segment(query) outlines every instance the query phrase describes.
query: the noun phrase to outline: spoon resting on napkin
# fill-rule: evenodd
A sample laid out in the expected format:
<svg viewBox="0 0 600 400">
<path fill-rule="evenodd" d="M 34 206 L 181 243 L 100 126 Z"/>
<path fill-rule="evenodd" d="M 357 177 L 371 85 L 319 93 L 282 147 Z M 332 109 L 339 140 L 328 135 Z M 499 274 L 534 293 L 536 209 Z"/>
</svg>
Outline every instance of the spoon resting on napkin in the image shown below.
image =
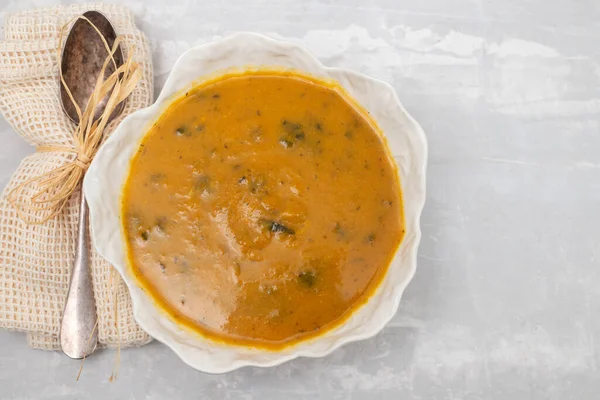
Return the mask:
<svg viewBox="0 0 600 400">
<path fill-rule="evenodd" d="M 24 183 L 49 171 L 74 161 L 76 154 L 73 123 L 62 113 L 57 85 L 59 65 L 57 52 L 61 28 L 73 18 L 89 10 L 99 10 L 113 22 L 116 32 L 123 37 L 124 50 L 133 49 L 133 58 L 140 66 L 142 78 L 131 94 L 122 114 L 108 125 L 104 132 L 107 137 L 123 117 L 152 103 L 153 83 L 151 57 L 147 38 L 135 27 L 133 14 L 126 8 L 118 5 L 91 5 L 87 4 L 44 8 L 8 14 L 4 28 L 4 39 L 0 44 L 0 111 L 20 135 L 39 150 L 24 159 L 7 185 L 0 200 L 0 328 L 26 332 L 29 346 L 43 349 L 60 349 L 59 334 L 60 324 L 69 284 L 70 270 L 74 260 L 80 198 L 76 193 L 68 199 L 60 212 L 42 224 L 27 224 L 7 198 L 8 194 Z M 98 320 L 98 342 L 100 347 L 139 346 L 152 340 L 134 321 L 129 292 L 119 276 L 107 262 L 98 255 L 92 246 L 89 254 Z M 31 195 L 35 189 L 27 187 L 16 196 L 16 204 L 25 205 L 22 209 L 28 218 L 43 219 L 46 211 L 31 207 Z"/>
</svg>

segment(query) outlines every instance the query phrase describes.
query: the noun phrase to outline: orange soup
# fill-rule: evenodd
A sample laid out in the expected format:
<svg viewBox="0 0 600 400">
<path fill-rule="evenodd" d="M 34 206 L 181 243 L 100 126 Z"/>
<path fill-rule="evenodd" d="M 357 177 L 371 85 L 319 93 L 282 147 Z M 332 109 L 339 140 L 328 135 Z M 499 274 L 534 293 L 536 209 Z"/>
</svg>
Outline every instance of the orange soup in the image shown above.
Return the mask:
<svg viewBox="0 0 600 400">
<path fill-rule="evenodd" d="M 368 116 L 350 103 L 337 87 L 294 74 L 257 72 L 229 76 L 200 85 L 173 102 L 146 134 L 132 163 L 123 196 L 123 219 L 130 265 L 141 285 L 172 318 L 203 335 L 230 343 L 275 349 L 321 333 L 339 324 L 367 299 L 380 282 L 403 236 L 402 201 L 397 173 L 382 137 Z"/>
</svg>

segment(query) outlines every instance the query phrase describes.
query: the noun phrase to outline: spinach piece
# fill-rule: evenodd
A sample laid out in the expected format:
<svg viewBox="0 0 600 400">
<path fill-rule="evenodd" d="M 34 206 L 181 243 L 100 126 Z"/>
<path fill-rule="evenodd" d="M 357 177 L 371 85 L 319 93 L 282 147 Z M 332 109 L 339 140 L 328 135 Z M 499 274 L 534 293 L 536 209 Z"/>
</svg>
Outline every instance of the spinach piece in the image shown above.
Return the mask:
<svg viewBox="0 0 600 400">
<path fill-rule="evenodd" d="M 177 131 L 175 132 L 177 136 L 183 136 L 188 137 L 192 135 L 192 133 L 190 129 L 186 126 L 181 126 L 175 130 Z"/>
<path fill-rule="evenodd" d="M 302 125 L 298 123 L 295 123 L 285 120 L 282 123 L 283 130 L 284 132 L 279 142 L 285 148 L 292 148 L 300 142 L 305 140 L 305 135 L 304 130 Z"/>
<path fill-rule="evenodd" d="M 295 235 L 295 230 L 290 227 L 289 227 L 282 223 L 277 221 L 265 219 L 261 219 L 260 222 L 264 225 L 266 229 L 274 233 L 282 233 L 288 235 Z"/>
<path fill-rule="evenodd" d="M 368 243 L 373 244 L 374 240 L 375 242 L 376 237 L 375 233 L 370 233 L 370 234 L 366 236 L 365 241 Z"/>
<path fill-rule="evenodd" d="M 301 271 L 297 276 L 297 280 L 300 285 L 308 288 L 312 288 L 316 283 L 317 277 L 315 272 L 310 270 L 304 270 L 306 271 Z"/>
<path fill-rule="evenodd" d="M 274 220 L 271 224 L 270 229 L 272 232 L 277 233 L 279 232 L 291 235 L 295 235 L 295 231 L 291 228 L 290 228 L 283 224 L 275 221 Z"/>
<path fill-rule="evenodd" d="M 144 223 L 142 217 L 137 213 L 130 213 L 127 217 L 127 227 L 131 235 L 139 237 L 144 241 L 148 241 L 149 237 L 149 230 L 144 227 Z"/>
</svg>

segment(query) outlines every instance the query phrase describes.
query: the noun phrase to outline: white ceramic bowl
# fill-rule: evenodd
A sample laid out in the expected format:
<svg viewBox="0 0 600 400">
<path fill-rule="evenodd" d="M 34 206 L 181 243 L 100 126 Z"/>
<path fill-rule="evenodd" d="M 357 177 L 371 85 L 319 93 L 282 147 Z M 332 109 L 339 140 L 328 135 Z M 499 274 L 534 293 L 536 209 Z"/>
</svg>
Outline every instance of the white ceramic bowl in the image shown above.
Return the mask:
<svg viewBox="0 0 600 400">
<path fill-rule="evenodd" d="M 403 291 L 415 273 L 417 249 L 421 236 L 419 220 L 425 199 L 425 179 L 427 152 L 426 138 L 420 126 L 408 114 L 399 101 L 392 87 L 385 83 L 351 71 L 326 67 L 301 46 L 255 34 L 239 33 L 222 40 L 190 49 L 179 58 L 170 74 L 160 95 L 152 106 L 138 111 L 124 119 L 96 155 L 85 177 L 84 188 L 90 210 L 92 239 L 97 251 L 118 270 L 130 290 L 135 318 L 143 329 L 176 352 L 183 361 L 202 372 L 221 373 L 245 366 L 273 366 L 300 356 L 319 357 L 327 355 L 343 344 L 372 337 L 381 330 L 397 311 Z M 205 79 L 232 69 L 242 69 L 248 67 L 265 67 L 291 69 L 316 77 L 336 81 L 369 112 L 383 132 L 397 164 L 403 195 L 406 234 L 382 282 L 371 298 L 341 325 L 320 336 L 277 351 L 271 351 L 214 342 L 176 324 L 139 286 L 128 265 L 123 232 L 120 217 L 122 187 L 127 178 L 130 162 L 148 128 L 177 95 Z"/>
</svg>

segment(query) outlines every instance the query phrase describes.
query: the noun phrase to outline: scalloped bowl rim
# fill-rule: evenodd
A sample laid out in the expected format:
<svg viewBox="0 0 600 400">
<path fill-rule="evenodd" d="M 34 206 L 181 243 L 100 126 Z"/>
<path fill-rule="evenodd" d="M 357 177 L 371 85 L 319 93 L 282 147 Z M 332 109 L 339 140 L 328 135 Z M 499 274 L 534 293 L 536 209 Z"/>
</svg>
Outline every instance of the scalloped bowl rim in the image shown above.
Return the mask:
<svg viewBox="0 0 600 400">
<path fill-rule="evenodd" d="M 397 311 L 404 291 L 416 272 L 417 251 L 421 236 L 419 222 L 425 200 L 425 182 L 427 158 L 427 141 L 422 129 L 401 104 L 393 88 L 385 82 L 346 69 L 326 67 L 301 45 L 253 33 L 241 32 L 220 40 L 191 48 L 180 56 L 169 75 L 159 96 L 152 105 L 128 115 L 101 147 L 86 174 L 84 188 L 90 211 L 90 228 L 94 245 L 98 253 L 110 262 L 121 275 L 131 294 L 134 317 L 141 327 L 153 337 L 167 345 L 186 363 L 196 369 L 210 373 L 223 373 L 245 366 L 274 366 L 299 357 L 323 357 L 345 344 L 369 338 L 380 332 Z M 248 66 L 291 68 L 284 63 L 294 64 L 292 68 L 310 76 L 335 81 L 358 103 L 367 110 L 380 127 L 391 151 L 402 143 L 408 150 L 398 147 L 403 153 L 399 156 L 394 155 L 402 189 L 406 233 L 383 280 L 370 298 L 340 324 L 320 335 L 276 351 L 224 344 L 201 336 L 177 325 L 152 300 L 140 287 L 135 277 L 131 276 L 124 249 L 125 244 L 120 221 L 120 195 L 122 186 L 128 174 L 129 161 L 150 126 L 171 102 L 185 90 L 216 74 L 222 73 L 227 68 L 217 68 L 209 73 L 196 73 L 195 79 L 190 79 L 190 65 L 228 63 L 227 57 L 233 58 L 230 67 Z M 237 62 L 236 57 L 247 59 L 264 57 L 267 61 L 272 57 L 276 62 Z M 398 281 L 389 283 L 392 267 L 400 269 Z M 385 106 L 375 108 L 368 105 L 379 101 Z M 366 312 L 370 304 L 374 315 L 359 315 Z M 120 179 L 109 179 L 110 174 L 122 175 Z M 389 285 L 389 298 L 383 298 Z M 393 126 L 394 130 L 386 129 L 386 125 Z M 379 303 L 371 306 L 377 297 Z M 115 203 L 118 211 L 115 216 Z M 377 100 L 381 97 L 388 101 Z"/>
</svg>

